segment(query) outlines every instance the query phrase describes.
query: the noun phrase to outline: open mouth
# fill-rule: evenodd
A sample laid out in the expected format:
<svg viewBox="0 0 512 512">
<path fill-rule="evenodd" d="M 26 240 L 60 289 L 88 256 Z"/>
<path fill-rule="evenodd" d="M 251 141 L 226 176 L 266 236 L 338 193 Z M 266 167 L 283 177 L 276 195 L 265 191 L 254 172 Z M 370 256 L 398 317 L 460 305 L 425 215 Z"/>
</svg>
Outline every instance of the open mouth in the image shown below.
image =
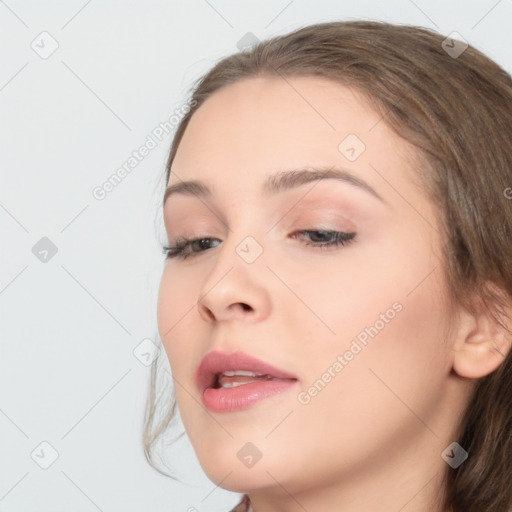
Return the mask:
<svg viewBox="0 0 512 512">
<path fill-rule="evenodd" d="M 295 379 L 287 379 L 279 378 L 266 374 L 260 374 L 249 371 L 239 370 L 234 371 L 226 371 L 219 374 L 215 375 L 212 387 L 213 389 L 217 389 L 221 388 L 225 389 L 237 387 L 257 382 L 266 381 L 274 381 L 297 380 Z"/>
<path fill-rule="evenodd" d="M 213 412 L 232 412 L 247 409 L 257 402 L 286 391 L 298 383 L 298 379 L 294 376 L 261 360 L 242 352 L 237 352 L 229 354 L 218 351 L 211 351 L 203 358 L 196 372 L 196 384 L 201 394 L 202 401 L 206 408 Z"/>
</svg>

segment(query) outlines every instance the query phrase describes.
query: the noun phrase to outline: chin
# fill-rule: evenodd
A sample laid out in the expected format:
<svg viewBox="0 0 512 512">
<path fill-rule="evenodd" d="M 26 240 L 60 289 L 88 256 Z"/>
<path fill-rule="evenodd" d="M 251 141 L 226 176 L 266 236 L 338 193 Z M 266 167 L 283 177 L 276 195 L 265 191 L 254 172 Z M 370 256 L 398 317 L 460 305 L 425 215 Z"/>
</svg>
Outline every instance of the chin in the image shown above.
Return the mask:
<svg viewBox="0 0 512 512">
<path fill-rule="evenodd" d="M 254 463 L 254 458 L 250 466 L 250 458 L 244 463 L 238 458 L 237 454 L 239 448 L 232 450 L 224 446 L 219 450 L 220 454 L 210 450 L 205 454 L 197 454 L 201 466 L 204 472 L 211 481 L 222 488 L 230 491 L 242 493 L 275 486 L 275 480 L 269 475 L 279 475 L 283 477 L 283 472 L 285 468 L 281 468 L 277 462 L 271 459 L 264 461 L 263 457 Z M 239 457 L 243 460 L 244 452 L 242 452 Z"/>
<path fill-rule="evenodd" d="M 243 494 L 260 490 L 275 486 L 275 482 L 265 470 L 264 468 L 249 470 L 245 470 L 238 468 L 232 468 L 225 467 L 226 471 L 219 471 L 219 468 L 206 468 L 202 466 L 207 476 L 213 483 L 226 490 Z M 270 474 L 275 474 L 271 469 Z"/>
</svg>

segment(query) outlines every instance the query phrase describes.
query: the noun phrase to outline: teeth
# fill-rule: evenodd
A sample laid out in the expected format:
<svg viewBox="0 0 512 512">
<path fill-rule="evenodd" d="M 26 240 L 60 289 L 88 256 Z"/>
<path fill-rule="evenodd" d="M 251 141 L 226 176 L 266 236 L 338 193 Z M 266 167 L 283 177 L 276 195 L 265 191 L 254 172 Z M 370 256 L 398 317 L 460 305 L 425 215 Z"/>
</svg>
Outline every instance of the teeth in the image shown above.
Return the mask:
<svg viewBox="0 0 512 512">
<path fill-rule="evenodd" d="M 222 377 L 246 377 L 258 380 L 279 380 L 281 379 L 276 379 L 266 374 L 255 373 L 250 371 L 237 370 L 235 371 L 226 371 L 218 374 L 216 387 L 221 388 L 232 388 L 237 387 L 243 385 L 254 383 L 256 381 L 238 382 L 225 382 L 221 383 Z"/>
<path fill-rule="evenodd" d="M 245 385 L 250 383 L 244 383 L 238 382 L 240 383 L 233 382 L 235 383 L 225 383 L 220 386 L 222 388 L 231 388 Z"/>
<path fill-rule="evenodd" d="M 241 371 L 226 371 L 222 374 L 229 377 L 234 376 L 242 376 L 255 377 L 262 376 L 265 374 L 252 373 L 254 372 L 247 371 L 243 371 L 239 370 Z"/>
</svg>

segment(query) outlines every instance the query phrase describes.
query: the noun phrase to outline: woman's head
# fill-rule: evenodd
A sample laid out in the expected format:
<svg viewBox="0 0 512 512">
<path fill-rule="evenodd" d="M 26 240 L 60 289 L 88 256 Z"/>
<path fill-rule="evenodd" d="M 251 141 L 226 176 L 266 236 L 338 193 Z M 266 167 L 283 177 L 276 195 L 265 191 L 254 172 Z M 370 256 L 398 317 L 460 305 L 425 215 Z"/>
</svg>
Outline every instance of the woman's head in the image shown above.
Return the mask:
<svg viewBox="0 0 512 512">
<path fill-rule="evenodd" d="M 179 185 L 182 193 L 165 194 L 164 216 L 170 244 L 175 247 L 181 238 L 208 239 L 185 246 L 186 258 L 167 259 L 160 287 L 157 324 L 172 370 L 181 418 L 205 473 L 224 488 L 260 496 L 273 494 L 274 503 L 290 496 L 311 506 L 309 491 L 317 489 L 360 506 L 403 504 L 432 479 L 416 503 L 428 504 L 447 481 L 446 504 L 458 511 L 493 502 L 471 487 L 483 482 L 490 486 L 498 510 L 510 500 L 505 488 L 511 465 L 495 445 L 510 456 L 511 405 L 510 340 L 507 325 L 512 283 L 512 213 L 506 190 L 512 184 L 512 80 L 502 69 L 471 47 L 455 58 L 443 50 L 443 37 L 424 29 L 373 22 L 336 22 L 307 27 L 222 60 L 199 82 L 193 94 L 194 105 L 177 130 L 167 166 L 167 185 Z M 212 350 L 227 353 L 244 352 L 283 370 L 297 378 L 283 392 L 231 413 L 205 404 L 195 376 L 203 357 Z M 455 470 L 440 455 L 455 440 L 470 456 Z M 149 444 L 153 408 L 149 403 L 147 427 Z M 356 502 L 370 481 L 373 488 L 363 501 Z"/>
</svg>

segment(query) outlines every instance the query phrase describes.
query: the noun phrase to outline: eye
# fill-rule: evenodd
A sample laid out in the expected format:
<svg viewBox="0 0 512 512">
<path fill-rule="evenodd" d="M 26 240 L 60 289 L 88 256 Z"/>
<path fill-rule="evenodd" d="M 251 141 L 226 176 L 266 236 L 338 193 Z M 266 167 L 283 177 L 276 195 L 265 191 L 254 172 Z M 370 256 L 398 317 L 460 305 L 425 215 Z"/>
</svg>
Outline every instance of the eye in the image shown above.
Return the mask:
<svg viewBox="0 0 512 512">
<path fill-rule="evenodd" d="M 320 247 L 318 248 L 334 247 L 342 245 L 347 245 L 353 242 L 357 234 L 353 232 L 325 231 L 327 230 L 302 230 L 294 233 L 294 235 L 307 235 L 311 242 L 305 242 L 305 245 L 309 246 Z"/>
<path fill-rule="evenodd" d="M 305 234 L 310 241 L 305 241 L 303 245 L 316 247 L 322 249 L 330 247 L 345 246 L 355 241 L 356 233 L 352 232 L 346 232 L 319 230 L 301 230 L 293 233 L 292 238 L 304 237 Z M 204 252 L 212 247 L 212 242 L 221 242 L 220 240 L 212 238 L 205 237 L 193 239 L 181 238 L 172 246 L 163 246 L 162 249 L 167 259 L 171 259 L 175 258 L 183 260 L 198 253 Z"/>
<path fill-rule="evenodd" d="M 211 241 L 218 241 L 220 240 L 205 237 L 205 238 L 190 239 L 186 238 L 181 238 L 172 246 L 162 246 L 163 253 L 166 255 L 166 259 L 178 258 L 179 259 L 185 259 L 196 253 L 203 252 L 209 248 Z"/>
</svg>

